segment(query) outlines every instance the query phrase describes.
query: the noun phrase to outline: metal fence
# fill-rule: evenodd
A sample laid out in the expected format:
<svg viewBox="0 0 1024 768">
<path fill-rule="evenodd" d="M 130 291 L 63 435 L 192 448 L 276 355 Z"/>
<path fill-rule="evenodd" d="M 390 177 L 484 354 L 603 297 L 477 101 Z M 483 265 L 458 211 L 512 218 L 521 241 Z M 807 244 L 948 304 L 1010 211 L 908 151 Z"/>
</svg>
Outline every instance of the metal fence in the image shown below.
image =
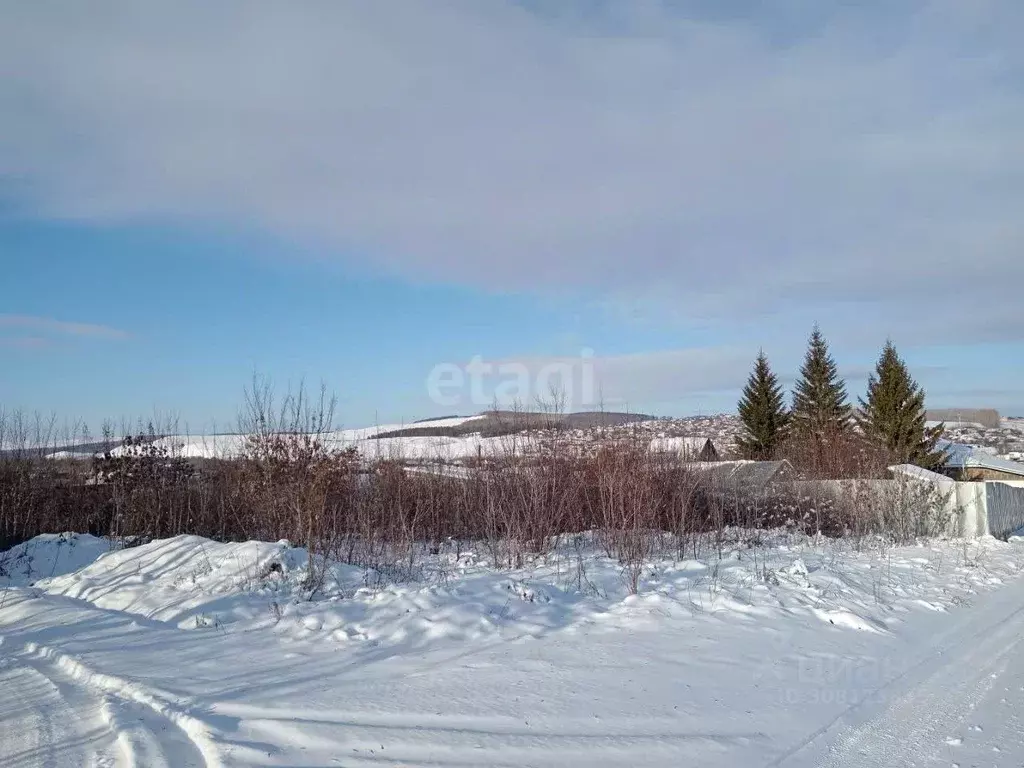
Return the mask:
<svg viewBox="0 0 1024 768">
<path fill-rule="evenodd" d="M 1004 483 L 990 481 L 986 483 L 986 500 L 988 523 L 988 533 L 998 538 L 1004 538 L 1024 527 L 1024 487 L 1014 487 Z"/>
</svg>

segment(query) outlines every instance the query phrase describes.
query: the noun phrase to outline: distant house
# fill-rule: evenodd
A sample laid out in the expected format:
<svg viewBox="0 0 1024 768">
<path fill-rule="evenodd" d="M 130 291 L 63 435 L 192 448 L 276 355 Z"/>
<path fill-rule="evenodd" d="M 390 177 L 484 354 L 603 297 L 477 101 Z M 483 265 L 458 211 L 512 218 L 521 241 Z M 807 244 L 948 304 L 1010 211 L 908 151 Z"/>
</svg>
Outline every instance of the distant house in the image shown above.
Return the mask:
<svg viewBox="0 0 1024 768">
<path fill-rule="evenodd" d="M 687 461 L 712 462 L 720 461 L 721 453 L 709 437 L 661 437 L 652 439 L 650 446 L 651 453 L 675 454 Z"/>
<path fill-rule="evenodd" d="M 941 474 L 959 481 L 1011 480 L 1024 480 L 1024 463 L 1003 459 L 970 445 L 940 439 L 936 448 L 944 453 L 944 460 L 938 469 Z"/>
</svg>

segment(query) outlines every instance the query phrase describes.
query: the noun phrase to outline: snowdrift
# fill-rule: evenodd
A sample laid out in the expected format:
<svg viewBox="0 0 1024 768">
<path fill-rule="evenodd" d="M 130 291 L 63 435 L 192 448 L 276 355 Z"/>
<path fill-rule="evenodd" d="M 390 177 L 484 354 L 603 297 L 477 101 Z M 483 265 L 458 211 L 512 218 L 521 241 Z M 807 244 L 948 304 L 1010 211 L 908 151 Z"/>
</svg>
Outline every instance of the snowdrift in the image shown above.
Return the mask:
<svg viewBox="0 0 1024 768">
<path fill-rule="evenodd" d="M 0 553 L 0 586 L 28 586 L 40 579 L 63 575 L 86 567 L 113 547 L 110 541 L 89 535 L 70 533 L 41 535 Z"/>
<path fill-rule="evenodd" d="M 42 537 L 17 549 L 55 575 L 0 589 L 0 765 L 278 766 L 343 765 L 584 767 L 777 765 L 876 768 L 897 764 L 979 764 L 999 747 L 1017 765 L 1024 674 L 1016 644 L 1024 633 L 1019 591 L 1024 545 L 987 540 L 930 542 L 895 549 L 881 540 L 833 541 L 775 532 L 727 531 L 723 539 L 650 558 L 637 573 L 606 555 L 593 534 L 566 537 L 553 552 L 512 571 L 494 569 L 485 547 L 449 547 L 361 567 L 332 564 L 310 600 L 309 577 L 322 572 L 303 550 L 284 542 L 221 543 L 186 535 L 127 548 L 76 536 L 73 558 L 58 537 Z"/>
<path fill-rule="evenodd" d="M 650 622 L 660 612 L 746 621 L 759 620 L 814 622 L 871 633 L 887 632 L 905 613 L 922 610 L 945 611 L 958 599 L 948 580 L 955 573 L 964 595 L 1016 575 L 1017 561 L 995 560 L 982 570 L 974 560 L 1000 553 L 1000 541 L 936 542 L 915 547 L 891 548 L 879 539 L 857 549 L 843 540 L 818 540 L 795 534 L 731 531 L 721 549 L 709 543 L 698 556 L 660 557 L 645 564 L 638 575 L 604 553 L 591 533 L 570 537 L 550 555 L 534 557 L 522 570 L 493 569 L 485 550 L 417 552 L 414 561 L 396 560 L 376 567 L 315 563 L 311 573 L 308 552 L 285 541 L 222 543 L 195 536 L 180 536 L 120 550 L 92 537 L 42 537 L 19 547 L 13 561 L 24 565 L 31 556 L 33 580 L 23 575 L 18 583 L 34 582 L 40 590 L 185 629 L 223 628 L 266 629 L 296 638 L 320 637 L 337 642 L 365 641 L 401 648 L 422 647 L 440 639 L 477 640 L 498 635 L 536 636 L 597 623 Z"/>
</svg>

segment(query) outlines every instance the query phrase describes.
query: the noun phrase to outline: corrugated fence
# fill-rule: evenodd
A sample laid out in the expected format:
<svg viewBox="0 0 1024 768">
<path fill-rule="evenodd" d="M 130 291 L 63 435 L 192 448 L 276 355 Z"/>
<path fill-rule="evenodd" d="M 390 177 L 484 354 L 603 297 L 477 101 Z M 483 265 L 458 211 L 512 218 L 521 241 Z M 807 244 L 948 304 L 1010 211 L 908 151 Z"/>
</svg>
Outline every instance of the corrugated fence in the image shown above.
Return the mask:
<svg viewBox="0 0 1024 768">
<path fill-rule="evenodd" d="M 995 537 L 1004 538 L 1018 530 L 1024 528 L 1024 487 L 1015 487 L 1005 483 L 988 481 L 986 485 L 986 501 L 988 524 L 988 532 Z"/>
</svg>

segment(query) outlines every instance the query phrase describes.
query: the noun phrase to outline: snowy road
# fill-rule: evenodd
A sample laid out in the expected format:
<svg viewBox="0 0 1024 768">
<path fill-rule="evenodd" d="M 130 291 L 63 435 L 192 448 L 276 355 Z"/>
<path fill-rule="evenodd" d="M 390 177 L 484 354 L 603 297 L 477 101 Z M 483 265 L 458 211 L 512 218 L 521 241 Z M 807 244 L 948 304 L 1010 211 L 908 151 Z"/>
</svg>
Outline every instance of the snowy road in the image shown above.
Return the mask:
<svg viewBox="0 0 1024 768">
<path fill-rule="evenodd" d="M 874 704 L 851 708 L 808 739 L 805 747 L 775 763 L 779 765 L 819 765 L 834 768 L 871 768 L 875 766 L 1016 766 L 1024 764 L 1024 617 L 1024 585 L 1016 584 L 987 596 L 959 616 L 955 624 L 922 651 L 921 659 L 866 698 Z"/>
<path fill-rule="evenodd" d="M 0 766 L 94 766 L 98 768 L 129 766 L 160 768 L 205 766 L 209 764 L 189 733 L 139 686 L 92 672 L 72 658 L 32 643 L 13 650 L 4 643 L 0 648 L 0 688 L 4 693 L 0 709 L 3 731 L 0 735 Z"/>
<path fill-rule="evenodd" d="M 307 752 L 316 764 L 373 765 L 631 765 L 669 765 L 686 755 L 700 754 L 707 763 L 792 766 L 1019 765 L 1024 741 L 1024 591 L 1017 584 L 989 594 L 947 621 L 950 625 L 897 677 L 849 696 L 861 701 L 820 722 L 822 708 L 808 708 L 809 696 L 796 696 L 789 714 L 772 707 L 750 710 L 758 694 L 721 688 L 717 708 L 702 691 L 695 694 L 711 706 L 659 715 L 637 696 L 648 692 L 653 702 L 672 697 L 679 680 L 658 686 L 659 669 L 641 661 L 623 678 L 623 664 L 614 659 L 625 649 L 611 638 L 590 638 L 588 658 L 569 663 L 570 639 L 482 649 L 460 660 L 432 655 L 412 663 L 395 660 L 392 673 L 363 679 L 331 660 L 313 657 L 269 658 L 224 636 L 205 643 L 209 657 L 195 670 L 195 634 L 147 627 L 56 598 L 9 598 L 5 611 L 47 622 L 55 618 L 70 628 L 78 650 L 95 643 L 97 653 L 66 654 L 56 647 L 18 641 L 23 633 L 7 624 L 1 652 L 0 766 L 123 766 L 293 765 Z M 495 701 L 514 712 L 524 698 L 535 715 L 521 720 L 494 710 Z M 798 675 L 778 682 L 791 690 L 817 690 Z M 173 679 L 180 680 L 180 694 L 160 690 Z M 230 689 L 232 670 L 239 671 L 241 689 Z M 91 656 L 103 664 L 102 674 L 81 658 Z M 470 714 L 473 696 L 479 697 L 480 716 Z M 793 656 L 789 666 L 806 670 L 807 663 Z M 249 685 L 252 674 L 262 672 L 265 683 Z M 652 638 L 632 637 L 641 650 Z M 805 718 L 805 732 L 793 723 Z M 209 674 L 220 665 L 226 674 Z"/>
<path fill-rule="evenodd" d="M 354 599 L 303 607 L 294 624 L 206 626 L 181 611 L 182 592 L 163 589 L 133 561 L 124 572 L 109 563 L 74 582 L 88 588 L 89 600 L 25 587 L 5 591 L 0 614 L 0 766 L 208 766 L 708 766 L 871 768 L 886 766 L 1018 766 L 1024 764 L 1024 578 L 1020 578 L 1024 549 L 1001 549 L 957 559 L 946 550 L 910 549 L 885 565 L 890 597 L 882 600 L 869 556 L 824 554 L 820 565 L 780 573 L 778 583 L 704 613 L 684 609 L 664 591 L 612 602 L 606 611 L 580 614 L 556 628 L 523 630 L 544 615 L 537 602 L 505 603 L 487 632 L 471 636 L 455 607 L 472 604 L 469 580 L 459 591 L 396 590 L 397 629 L 375 639 L 354 639 L 372 630 L 366 620 L 347 619 L 340 629 L 315 629 L 331 612 L 363 610 Z M 374 616 L 390 611 L 385 594 L 367 595 Z M 147 608 L 157 601 L 174 606 L 172 621 Z M 175 584 L 180 576 L 162 553 L 158 564 Z M 233 597 L 218 592 L 203 605 L 224 607 Z"/>
<path fill-rule="evenodd" d="M 0 743 L 0 765 L 79 766 L 111 766 L 117 764 L 115 757 L 118 753 L 115 734 L 101 718 L 102 701 L 89 693 L 55 680 L 18 656 L 5 656 L 0 664 L 0 721 L 4 725 Z"/>
<path fill-rule="evenodd" d="M 30 646 L 4 659 L 0 672 L 0 690 L 5 691 L 0 713 L 5 732 L 0 740 L 0 766 L 93 766 L 97 768 L 120 766 L 145 766 L 154 768 L 200 766 L 207 764 L 186 735 L 164 716 L 144 705 L 110 691 L 116 687 L 80 679 Z"/>
</svg>

